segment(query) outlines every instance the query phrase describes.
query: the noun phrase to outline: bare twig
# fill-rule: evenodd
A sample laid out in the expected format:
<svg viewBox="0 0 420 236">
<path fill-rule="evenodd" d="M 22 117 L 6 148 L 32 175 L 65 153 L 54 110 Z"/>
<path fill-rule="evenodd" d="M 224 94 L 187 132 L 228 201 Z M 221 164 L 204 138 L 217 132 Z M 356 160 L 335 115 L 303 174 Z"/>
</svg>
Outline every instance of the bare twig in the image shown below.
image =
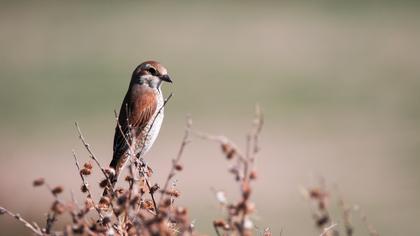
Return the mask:
<svg viewBox="0 0 420 236">
<path fill-rule="evenodd" d="M 253 125 L 246 137 L 245 155 L 243 155 L 239 148 L 224 136 L 216 136 L 197 131 L 193 131 L 194 134 L 200 138 L 217 142 L 221 145 L 222 151 L 228 160 L 237 157 L 237 163 L 234 167 L 230 168 L 230 172 L 235 175 L 236 181 L 240 182 L 240 189 L 242 197 L 238 203 L 223 205 L 226 209 L 227 215 L 227 223 L 220 221 L 216 221 L 215 226 L 216 233 L 218 233 L 218 227 L 227 228 L 231 231 L 233 235 L 246 235 L 250 234 L 253 223 L 249 218 L 250 213 L 253 211 L 253 204 L 250 200 L 251 190 L 250 182 L 256 178 L 256 173 L 254 170 L 250 173 L 251 165 L 255 162 L 255 157 L 259 150 L 258 141 L 258 137 L 262 128 L 262 116 L 258 106 L 256 108 L 256 113 Z"/>
<path fill-rule="evenodd" d="M 213 225 L 215 231 L 217 236 L 221 236 L 221 235 L 217 226 L 215 225 Z"/>
<path fill-rule="evenodd" d="M 142 177 L 144 177 L 148 190 L 152 199 L 152 200 L 154 207 L 156 215 L 160 214 L 159 213 L 159 209 L 158 209 L 156 201 L 154 195 L 155 191 L 152 190 L 152 186 L 151 186 L 147 176 L 147 174 L 146 174 Z"/>
<path fill-rule="evenodd" d="M 110 178 L 106 171 L 102 166 L 96 157 L 92 150 L 90 146 L 86 141 L 77 122 L 75 122 L 75 125 L 79 135 L 79 138 L 90 155 L 90 158 L 94 160 L 97 165 L 101 170 L 101 171 L 105 177 L 108 183 L 109 188 L 111 189 L 111 193 L 114 194 L 112 183 Z"/>
<path fill-rule="evenodd" d="M 199 138 L 206 140 L 208 140 L 218 142 L 218 143 L 223 145 L 223 144 L 232 146 L 232 148 L 236 150 L 235 155 L 239 157 L 239 159 L 240 159 L 245 162 L 246 160 L 245 155 L 242 154 L 236 144 L 234 143 L 226 137 L 222 135 L 213 135 L 206 133 L 194 130 L 191 130 L 192 134 L 193 134 Z"/>
<path fill-rule="evenodd" d="M 179 150 L 177 155 L 175 159 L 172 160 L 172 165 L 163 188 L 162 187 L 161 194 L 162 192 L 160 199 L 159 204 L 162 204 L 163 198 L 168 189 L 170 180 L 172 179 L 176 172 L 177 167 L 178 168 L 181 157 L 187 144 L 190 142 L 189 137 L 191 131 L 192 121 L 191 117 L 187 115 L 186 122 L 186 126 L 184 136 Z"/>
<path fill-rule="evenodd" d="M 73 149 L 73 155 L 75 162 L 76 168 L 77 166 L 78 171 L 83 183 L 83 185 L 86 190 L 88 194 L 88 197 L 92 199 L 93 202 L 93 197 L 89 188 L 88 182 L 87 181 L 83 174 L 82 174 L 80 170 L 81 170 L 80 167 L 75 151 Z M 94 207 L 95 209 L 98 213 L 101 220 L 103 219 L 103 215 L 102 215 L 101 211 L 95 203 L 94 202 Z"/>
<path fill-rule="evenodd" d="M 335 224 L 332 224 L 329 226 L 325 228 L 324 229 L 322 233 L 321 232 L 320 236 L 326 236 L 330 230 L 331 230 L 338 225 L 334 223 Z"/>
<path fill-rule="evenodd" d="M 358 210 L 361 218 L 364 223 L 366 226 L 370 236 L 379 236 L 379 234 L 375 228 L 373 226 L 368 220 L 367 217 L 362 211 L 359 206 L 355 208 L 357 209 L 355 210 Z"/>
<path fill-rule="evenodd" d="M 14 213 L 5 208 L 4 208 L 0 206 L 0 215 L 5 214 L 7 214 L 19 221 L 26 227 L 31 230 L 34 234 L 42 236 L 43 235 L 44 235 L 41 230 L 37 227 L 31 224 L 23 218 L 17 213 Z"/>
<path fill-rule="evenodd" d="M 351 210 L 352 208 L 344 202 L 344 200 L 337 186 L 336 186 L 338 198 L 338 205 L 340 209 L 341 207 L 342 213 L 342 217 L 345 229 L 346 235 L 348 236 L 352 236 L 353 234 L 353 227 L 350 221 Z"/>
</svg>

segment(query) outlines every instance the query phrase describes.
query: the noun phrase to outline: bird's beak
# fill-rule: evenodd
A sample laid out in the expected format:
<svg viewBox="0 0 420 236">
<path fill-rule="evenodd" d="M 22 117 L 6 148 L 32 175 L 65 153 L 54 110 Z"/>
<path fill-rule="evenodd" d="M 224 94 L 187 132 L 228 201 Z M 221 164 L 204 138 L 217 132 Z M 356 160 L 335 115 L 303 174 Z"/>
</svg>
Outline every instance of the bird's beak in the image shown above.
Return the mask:
<svg viewBox="0 0 420 236">
<path fill-rule="evenodd" d="M 160 75 L 160 79 L 167 82 L 172 83 L 173 82 L 170 77 L 166 74 L 161 76 Z"/>
</svg>

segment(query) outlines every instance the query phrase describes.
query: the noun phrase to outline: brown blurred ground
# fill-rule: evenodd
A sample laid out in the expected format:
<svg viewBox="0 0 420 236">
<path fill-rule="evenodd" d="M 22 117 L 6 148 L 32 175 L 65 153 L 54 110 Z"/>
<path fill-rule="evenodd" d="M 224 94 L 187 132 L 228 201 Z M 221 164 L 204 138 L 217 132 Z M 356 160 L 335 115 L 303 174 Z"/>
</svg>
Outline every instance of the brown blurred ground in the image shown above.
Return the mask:
<svg viewBox="0 0 420 236">
<path fill-rule="evenodd" d="M 290 235 L 316 235 L 307 204 L 299 195 L 298 186 L 312 184 L 313 176 L 323 175 L 330 184 L 338 184 L 347 200 L 360 205 L 378 231 L 384 235 L 414 235 L 420 231 L 416 221 L 420 216 L 419 131 L 420 47 L 420 14 L 415 3 L 350 4 L 325 2 L 320 5 L 305 3 L 226 4 L 173 3 L 139 4 L 134 2 L 123 4 L 72 2 L 15 3 L 7 2 L 0 9 L 0 110 L 0 187 L 0 204 L 35 220 L 42 220 L 51 199 L 45 190 L 31 188 L 31 181 L 38 176 L 45 176 L 51 184 L 63 184 L 77 192 L 80 184 L 70 151 L 74 148 L 82 159 L 87 157 L 78 140 L 72 123 L 77 120 L 103 163 L 109 162 L 114 123 L 113 110 L 119 106 L 133 68 L 142 61 L 152 58 L 163 62 L 176 82 L 173 86 L 164 88 L 165 92 L 174 91 L 174 96 L 166 110 L 166 118 L 160 137 L 147 158 L 157 173 L 160 183 L 169 169 L 170 160 L 176 153 L 183 131 L 185 114 L 192 113 L 196 129 L 225 134 L 242 145 L 256 101 L 264 110 L 266 121 L 262 137 L 262 151 L 258 161 L 260 175 L 253 194 L 258 210 L 257 226 Z M 199 230 L 212 234 L 211 219 L 221 216 L 209 187 L 227 190 L 228 196 L 235 197 L 237 189 L 226 170 L 228 165 L 215 144 L 194 140 L 185 153 L 184 159 L 185 171 L 177 177 L 182 194 L 181 203 L 190 206 L 191 214 Z M 6 217 L 1 217 L 0 228 L 8 235 L 29 234 L 22 226 Z M 355 215 L 356 233 L 366 235 L 366 230 Z"/>
</svg>

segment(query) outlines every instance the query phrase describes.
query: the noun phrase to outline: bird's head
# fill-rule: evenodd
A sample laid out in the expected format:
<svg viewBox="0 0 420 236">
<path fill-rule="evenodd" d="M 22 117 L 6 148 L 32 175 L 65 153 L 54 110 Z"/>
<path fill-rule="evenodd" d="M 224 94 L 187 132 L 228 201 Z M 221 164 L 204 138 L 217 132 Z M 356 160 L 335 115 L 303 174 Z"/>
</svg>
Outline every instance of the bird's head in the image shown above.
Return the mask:
<svg viewBox="0 0 420 236">
<path fill-rule="evenodd" d="M 167 82 L 172 83 L 172 81 L 167 72 L 167 69 L 160 64 L 159 62 L 155 61 L 146 61 L 141 64 L 134 70 L 131 81 L 131 84 L 138 84 L 142 85 L 145 84 L 152 88 L 159 88 L 162 82 L 163 81 Z"/>
</svg>

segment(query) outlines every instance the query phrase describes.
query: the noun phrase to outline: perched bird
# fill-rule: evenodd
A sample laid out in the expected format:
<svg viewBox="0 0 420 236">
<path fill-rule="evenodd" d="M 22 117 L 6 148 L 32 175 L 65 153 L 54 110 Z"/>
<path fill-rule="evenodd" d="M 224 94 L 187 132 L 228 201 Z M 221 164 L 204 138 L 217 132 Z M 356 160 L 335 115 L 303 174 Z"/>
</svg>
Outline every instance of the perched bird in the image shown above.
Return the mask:
<svg viewBox="0 0 420 236">
<path fill-rule="evenodd" d="M 157 137 L 161 127 L 164 115 L 164 110 L 163 108 L 164 100 L 161 89 L 161 85 L 163 81 L 173 83 L 166 70 L 158 61 L 146 61 L 139 65 L 134 71 L 132 75 L 128 90 L 122 103 L 119 114 L 117 127 L 115 129 L 113 148 L 113 157 L 109 167 L 115 171 L 111 179 L 112 186 L 115 186 L 121 171 L 127 162 L 130 156 L 142 157 L 150 148 L 153 144 Z"/>
</svg>

